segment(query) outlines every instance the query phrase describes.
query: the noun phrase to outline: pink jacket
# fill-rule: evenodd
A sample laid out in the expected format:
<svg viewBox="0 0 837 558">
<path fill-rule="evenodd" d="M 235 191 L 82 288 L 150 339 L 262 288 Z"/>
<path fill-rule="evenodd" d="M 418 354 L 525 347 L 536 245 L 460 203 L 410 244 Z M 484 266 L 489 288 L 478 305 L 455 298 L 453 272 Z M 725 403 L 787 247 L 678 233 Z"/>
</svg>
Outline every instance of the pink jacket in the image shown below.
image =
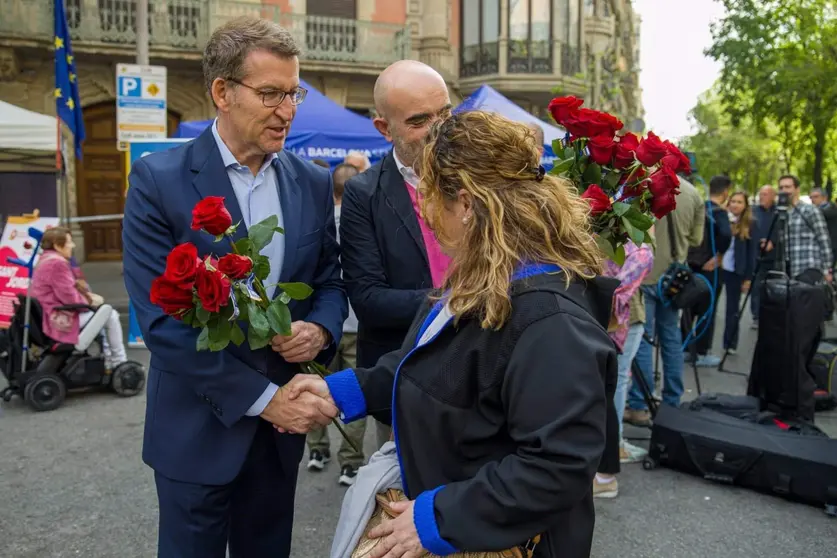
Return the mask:
<svg viewBox="0 0 837 558">
<path fill-rule="evenodd" d="M 87 304 L 88 302 L 75 286 L 76 277 L 68 260 L 53 250 L 48 250 L 41 255 L 37 264 L 33 271 L 31 286 L 31 296 L 39 302 L 43 311 L 42 329 L 45 334 L 56 342 L 74 344 L 78 341 L 80 325 L 79 311 L 59 311 L 54 309 L 59 306 L 71 304 Z"/>
</svg>

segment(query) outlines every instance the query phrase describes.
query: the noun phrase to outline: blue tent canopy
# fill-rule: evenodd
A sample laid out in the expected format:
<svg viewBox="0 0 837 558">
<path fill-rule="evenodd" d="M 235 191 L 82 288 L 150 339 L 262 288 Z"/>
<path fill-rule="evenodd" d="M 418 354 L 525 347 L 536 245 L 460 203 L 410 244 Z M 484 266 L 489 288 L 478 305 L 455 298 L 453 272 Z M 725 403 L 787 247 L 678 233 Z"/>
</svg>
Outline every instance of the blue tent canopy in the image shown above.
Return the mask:
<svg viewBox="0 0 837 558">
<path fill-rule="evenodd" d="M 300 85 L 308 90 L 305 101 L 300 105 L 285 144 L 286 149 L 306 159 L 323 159 L 333 166 L 340 163 L 350 151 L 356 150 L 365 153 L 373 164 L 380 159 L 391 149 L 391 145 L 376 129 L 371 120 L 339 105 L 301 80 Z M 173 136 L 177 138 L 189 138 L 196 137 L 212 123 L 213 119 L 201 121 L 182 122 Z"/>
<path fill-rule="evenodd" d="M 482 85 L 456 108 L 455 112 L 470 110 L 481 110 L 494 112 L 517 122 L 537 124 L 543 131 L 545 144 L 542 164 L 550 168 L 555 160 L 552 148 L 552 142 L 556 139 L 563 139 L 566 134 L 565 130 L 552 124 L 542 121 L 529 113 L 488 85 Z"/>
</svg>

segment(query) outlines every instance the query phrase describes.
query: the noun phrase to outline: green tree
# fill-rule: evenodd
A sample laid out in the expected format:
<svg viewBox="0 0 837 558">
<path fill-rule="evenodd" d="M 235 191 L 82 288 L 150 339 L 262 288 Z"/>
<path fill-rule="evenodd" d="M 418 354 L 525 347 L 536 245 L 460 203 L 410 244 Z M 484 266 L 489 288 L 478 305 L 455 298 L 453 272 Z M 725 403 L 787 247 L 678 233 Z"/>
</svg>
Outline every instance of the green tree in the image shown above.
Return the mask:
<svg viewBox="0 0 837 558">
<path fill-rule="evenodd" d="M 707 181 L 713 176 L 723 174 L 730 176 L 736 187 L 754 194 L 763 184 L 774 183 L 783 170 L 783 146 L 777 126 L 768 123 L 757 126 L 749 117 L 739 118 L 736 123 L 721 101 L 721 95 L 716 88 L 704 93 L 690 113 L 690 118 L 697 132 L 682 141 L 682 150 L 694 152 L 696 158 L 698 174 Z"/>
<path fill-rule="evenodd" d="M 723 64 L 721 76 L 721 96 L 734 124 L 748 116 L 757 126 L 771 121 L 777 125 L 784 145 L 782 154 L 788 170 L 799 172 L 790 165 L 796 161 L 805 161 L 801 168 L 809 168 L 815 186 L 822 186 L 829 145 L 837 111 L 837 18 L 837 6 L 833 0 L 718 0 L 725 6 L 726 13 L 723 19 L 712 26 L 713 44 L 706 53 Z"/>
</svg>

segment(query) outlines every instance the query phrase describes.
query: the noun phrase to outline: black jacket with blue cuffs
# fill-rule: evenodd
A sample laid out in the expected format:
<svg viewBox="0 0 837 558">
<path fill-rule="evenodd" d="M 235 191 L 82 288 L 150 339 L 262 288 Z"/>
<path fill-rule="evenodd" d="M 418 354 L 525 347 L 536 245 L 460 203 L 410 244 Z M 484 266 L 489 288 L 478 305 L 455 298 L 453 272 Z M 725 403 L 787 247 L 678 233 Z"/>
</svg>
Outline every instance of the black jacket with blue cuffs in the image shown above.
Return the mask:
<svg viewBox="0 0 837 558">
<path fill-rule="evenodd" d="M 393 425 L 404 489 L 414 504 L 415 524 L 424 548 L 440 557 L 459 551 L 497 551 L 521 545 L 538 534 L 544 535 L 534 554 L 540 558 L 586 558 L 590 555 L 595 516 L 591 485 L 605 446 L 606 403 L 605 378 L 616 374 L 617 352 L 606 332 L 615 280 L 599 278 L 589 282 L 575 281 L 568 288 L 563 273 L 545 273 L 551 266 L 532 266 L 517 274 L 512 284 L 512 315 L 500 330 L 483 330 L 477 319 L 465 316 L 455 326 L 452 320 L 422 345 L 417 342 L 442 308 L 441 303 L 420 310 L 400 350 L 384 355 L 373 368 L 341 371 L 326 378 L 331 392 L 347 423 L 368 415 Z"/>
</svg>

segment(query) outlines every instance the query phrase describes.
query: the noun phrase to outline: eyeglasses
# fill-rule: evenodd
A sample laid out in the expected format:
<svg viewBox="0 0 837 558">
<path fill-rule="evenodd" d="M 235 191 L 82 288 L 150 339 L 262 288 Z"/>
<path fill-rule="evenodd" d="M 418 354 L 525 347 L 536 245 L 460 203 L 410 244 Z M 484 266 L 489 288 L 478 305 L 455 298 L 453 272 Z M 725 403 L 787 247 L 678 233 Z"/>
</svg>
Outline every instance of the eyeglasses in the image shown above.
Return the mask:
<svg viewBox="0 0 837 558">
<path fill-rule="evenodd" d="M 307 94 L 307 89 L 300 87 L 295 88 L 293 91 L 289 92 L 274 89 L 268 90 L 260 90 L 235 79 L 227 78 L 227 81 L 235 83 L 251 90 L 261 97 L 263 105 L 268 108 L 274 108 L 280 105 L 288 94 L 292 104 L 296 106 L 302 104 Z"/>
</svg>

